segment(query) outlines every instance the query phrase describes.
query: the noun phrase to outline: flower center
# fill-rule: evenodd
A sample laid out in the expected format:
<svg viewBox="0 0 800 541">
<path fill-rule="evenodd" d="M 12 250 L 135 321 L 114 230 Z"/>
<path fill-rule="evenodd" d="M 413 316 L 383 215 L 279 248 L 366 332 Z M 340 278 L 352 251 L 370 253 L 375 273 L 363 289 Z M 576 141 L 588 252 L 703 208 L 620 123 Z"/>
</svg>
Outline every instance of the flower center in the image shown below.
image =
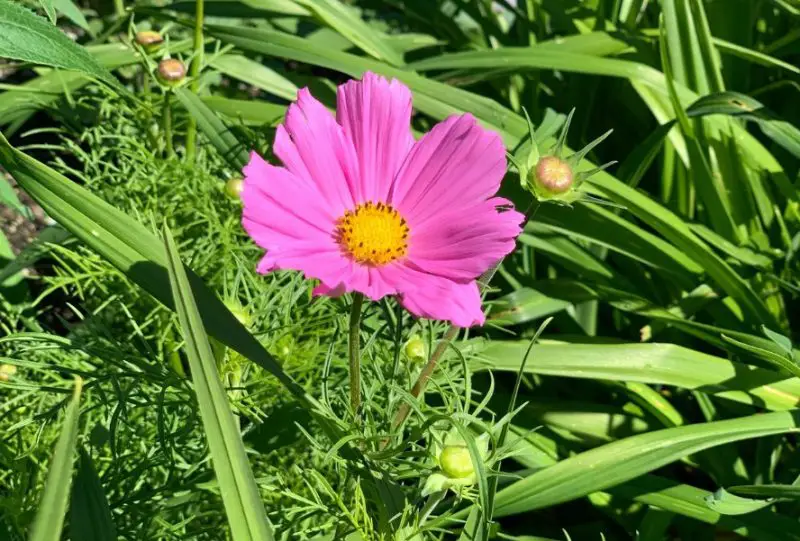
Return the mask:
<svg viewBox="0 0 800 541">
<path fill-rule="evenodd" d="M 337 220 L 336 237 L 342 249 L 350 255 L 357 263 L 372 265 L 385 265 L 407 254 L 409 229 L 407 223 L 392 206 L 381 203 L 368 202 L 359 205 L 353 210 L 348 211 Z"/>
</svg>

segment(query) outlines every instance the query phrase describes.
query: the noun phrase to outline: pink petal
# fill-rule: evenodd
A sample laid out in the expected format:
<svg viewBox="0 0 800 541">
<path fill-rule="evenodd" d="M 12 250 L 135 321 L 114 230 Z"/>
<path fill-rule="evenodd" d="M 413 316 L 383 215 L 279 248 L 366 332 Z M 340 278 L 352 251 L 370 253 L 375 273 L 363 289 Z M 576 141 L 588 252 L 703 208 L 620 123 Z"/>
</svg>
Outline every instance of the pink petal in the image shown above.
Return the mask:
<svg viewBox="0 0 800 541">
<path fill-rule="evenodd" d="M 289 106 L 284 123 L 277 128 L 274 144 L 274 151 L 288 169 L 308 187 L 314 189 L 323 196 L 329 215 L 333 218 L 338 218 L 347 210 L 355 206 L 354 194 L 359 182 L 358 162 L 353 144 L 335 120 L 332 114 L 304 88 L 299 91 L 297 101 Z"/>
<path fill-rule="evenodd" d="M 355 201 L 385 201 L 394 178 L 414 142 L 410 127 L 412 104 L 411 92 L 406 86 L 394 79 L 390 81 L 367 71 L 361 81 L 352 80 L 338 87 L 337 96 L 337 120 L 353 144 L 358 158 L 360 175 L 360 181 L 354 188 Z"/>
<path fill-rule="evenodd" d="M 389 202 L 396 207 L 408 222 L 412 230 L 438 214 L 450 210 L 470 208 L 494 195 L 498 190 L 506 169 L 505 151 L 500 136 L 481 127 L 470 114 L 459 116 L 452 116 L 437 125 L 414 145 L 395 180 Z"/>
<path fill-rule="evenodd" d="M 384 276 L 398 288 L 401 304 L 414 315 L 431 319 L 449 321 L 455 326 L 466 327 L 481 325 L 486 321 L 481 306 L 481 298 L 476 282 L 472 281 L 463 283 L 427 273 L 411 265 L 403 263 L 396 263 L 384 267 Z"/>
<path fill-rule="evenodd" d="M 437 215 L 413 230 L 410 237 L 408 258 L 414 265 L 427 272 L 461 281 L 474 279 L 499 261 L 506 255 L 514 250 L 516 237 L 520 234 L 524 216 L 515 210 L 498 211 L 498 206 L 510 205 L 510 202 L 500 198 L 494 198 L 467 209 L 459 209 L 447 210 Z"/>
<path fill-rule="evenodd" d="M 254 152 L 244 170 L 242 200 L 244 204 L 242 222 L 245 229 L 255 242 L 268 252 L 256 268 L 261 274 L 280 269 L 292 269 L 304 272 L 306 277 L 319 279 L 329 283 L 338 283 L 350 270 L 351 261 L 342 254 L 333 234 L 336 223 L 328 216 L 322 195 L 285 168 L 270 165 Z"/>
</svg>

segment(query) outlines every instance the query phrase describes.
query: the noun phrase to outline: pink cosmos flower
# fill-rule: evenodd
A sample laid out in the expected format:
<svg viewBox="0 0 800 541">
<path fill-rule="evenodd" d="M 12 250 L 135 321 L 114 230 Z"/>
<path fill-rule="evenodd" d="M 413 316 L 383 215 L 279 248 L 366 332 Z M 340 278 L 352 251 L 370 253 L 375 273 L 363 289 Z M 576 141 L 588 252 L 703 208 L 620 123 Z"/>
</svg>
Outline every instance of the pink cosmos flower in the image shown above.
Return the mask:
<svg viewBox="0 0 800 541">
<path fill-rule="evenodd" d="M 256 268 L 261 274 L 280 269 L 295 269 L 320 282 L 314 294 L 335 296 L 350 291 L 361 292 L 375 301 L 387 295 L 398 295 L 404 307 L 417 316 L 450 321 L 457 326 L 466 327 L 485 322 L 476 278 L 514 249 L 523 217 L 507 200 L 495 197 L 506 170 L 505 149 L 498 135 L 479 126 L 471 115 L 450 116 L 416 142 L 410 128 L 412 106 L 410 90 L 402 84 L 367 72 L 361 81 L 353 80 L 339 87 L 336 118 L 305 89 L 299 91 L 297 101 L 289 107 L 283 124 L 278 127 L 273 150 L 285 166 L 272 166 L 254 152 L 244 170 L 243 226 L 257 244 L 268 251 Z"/>
</svg>

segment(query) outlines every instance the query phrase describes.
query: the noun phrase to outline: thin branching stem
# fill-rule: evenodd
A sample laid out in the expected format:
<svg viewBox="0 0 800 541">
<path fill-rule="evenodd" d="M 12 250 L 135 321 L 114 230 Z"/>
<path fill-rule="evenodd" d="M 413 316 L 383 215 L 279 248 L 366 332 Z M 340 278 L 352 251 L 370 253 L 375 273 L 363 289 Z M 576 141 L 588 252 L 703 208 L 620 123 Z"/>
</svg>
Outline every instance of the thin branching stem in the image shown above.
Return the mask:
<svg viewBox="0 0 800 541">
<path fill-rule="evenodd" d="M 199 89 L 199 75 L 204 56 L 204 37 L 203 33 L 204 15 L 204 0 L 196 0 L 195 20 L 192 61 L 189 70 L 189 74 L 191 79 L 190 88 L 193 92 L 197 93 Z M 195 118 L 190 116 L 187 128 L 186 141 L 186 159 L 190 162 L 194 161 L 196 155 L 197 137 L 197 124 Z"/>
<path fill-rule="evenodd" d="M 171 91 L 164 92 L 162 115 L 162 127 L 166 144 L 166 155 L 171 158 L 174 154 L 172 121 L 171 104 Z"/>
<path fill-rule="evenodd" d="M 364 294 L 355 292 L 353 298 L 350 315 L 349 330 L 349 361 L 350 383 L 350 401 L 352 410 L 357 419 L 361 403 L 360 382 L 360 326 L 362 309 L 364 298 Z"/>
</svg>

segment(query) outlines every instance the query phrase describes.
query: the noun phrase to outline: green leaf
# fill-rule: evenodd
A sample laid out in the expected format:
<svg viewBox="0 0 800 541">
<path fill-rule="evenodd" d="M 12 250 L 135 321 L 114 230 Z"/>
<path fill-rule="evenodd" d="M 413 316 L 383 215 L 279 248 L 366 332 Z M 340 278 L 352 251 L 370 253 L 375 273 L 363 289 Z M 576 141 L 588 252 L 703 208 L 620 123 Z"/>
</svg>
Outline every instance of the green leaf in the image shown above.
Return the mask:
<svg viewBox="0 0 800 541">
<path fill-rule="evenodd" d="M 712 494 L 705 490 L 653 475 L 645 475 L 612 488 L 608 490 L 612 495 L 637 501 L 655 507 L 738 533 L 746 538 L 762 541 L 800 541 L 800 529 L 795 518 L 765 511 L 739 516 L 724 516 L 708 508 L 706 500 Z"/>
<path fill-rule="evenodd" d="M 5 177 L 0 174 L 0 205 L 5 205 L 15 210 L 24 216 L 30 217 L 30 211 L 19 199 L 14 189 Z"/>
<path fill-rule="evenodd" d="M 213 464 L 234 541 L 270 541 L 274 538 L 271 526 L 266 516 L 257 485 L 250 466 L 238 426 L 228 402 L 228 398 L 217 371 L 216 360 L 207 337 L 199 310 L 192 293 L 192 288 L 169 229 L 164 228 L 164 239 L 170 282 L 176 310 L 181 327 L 193 382 L 198 401 L 200 414 L 209 446 Z"/>
<path fill-rule="evenodd" d="M 704 96 L 692 104 L 686 112 L 705 115 L 717 114 L 735 116 L 755 122 L 767 136 L 796 156 L 800 158 L 800 130 L 780 117 L 757 100 L 741 93 L 729 91 L 716 93 Z"/>
<path fill-rule="evenodd" d="M 203 102 L 213 111 L 221 114 L 234 121 L 240 121 L 246 124 L 257 125 L 272 124 L 284 117 L 286 110 L 286 106 L 255 100 L 244 100 L 221 97 L 222 96 L 210 96 L 201 98 Z"/>
<path fill-rule="evenodd" d="M 211 65 L 226 75 L 252 85 L 265 91 L 270 94 L 289 100 L 295 100 L 298 90 L 296 85 L 275 71 L 255 61 L 241 55 L 225 54 L 212 60 Z"/>
<path fill-rule="evenodd" d="M 758 500 L 741 497 L 730 493 L 721 488 L 705 499 L 709 508 L 723 515 L 739 515 L 751 513 L 773 505 L 773 502 L 768 500 Z"/>
<path fill-rule="evenodd" d="M 217 150 L 230 164 L 235 170 L 241 170 L 248 162 L 248 154 L 246 148 L 231 132 L 213 111 L 195 94 L 186 88 L 180 88 L 175 91 L 175 95 L 184 107 L 197 121 L 197 125 Z"/>
<path fill-rule="evenodd" d="M 395 66 L 400 66 L 404 64 L 403 56 L 392 47 L 391 43 L 371 26 L 365 22 L 348 6 L 337 0 L 295 0 L 298 4 L 306 8 L 324 23 L 332 28 L 345 37 L 358 47 L 368 54 Z"/>
<path fill-rule="evenodd" d="M 54 5 L 54 0 L 39 0 L 40 5 L 45 12 L 48 18 L 53 25 L 55 25 L 57 21 L 57 16 Z"/>
<path fill-rule="evenodd" d="M 566 377 L 672 385 L 686 389 L 699 390 L 742 403 L 761 405 L 769 409 L 782 410 L 795 408 L 800 399 L 800 379 L 785 377 L 773 371 L 754 368 L 743 370 L 741 365 L 731 361 L 672 344 L 606 344 L 540 343 L 533 347 L 531 360 L 525 367 L 526 373 Z M 494 340 L 476 352 L 475 370 L 496 370 L 516 372 L 528 344 L 524 341 L 506 341 Z"/>
<path fill-rule="evenodd" d="M 786 352 L 791 359 L 794 355 L 794 351 L 793 347 L 792 342 L 789 338 L 781 334 L 771 330 L 764 326 L 762 326 L 762 330 L 766 336 L 785 352 Z"/>
<path fill-rule="evenodd" d="M 104 81 L 117 88 L 121 88 L 115 78 L 105 69 L 82 47 L 71 40 L 62 32 L 44 19 L 18 4 L 9 0 L 0 0 L 0 57 L 2 57 L 82 72 Z"/>
<path fill-rule="evenodd" d="M 798 432 L 797 423 L 800 412 L 773 412 L 734 419 L 669 428 L 630 437 L 578 454 L 516 482 L 499 492 L 496 497 L 496 516 L 508 516 L 547 507 L 575 499 L 619 484 L 659 468 L 690 454 L 731 442 L 789 432 Z"/>
<path fill-rule="evenodd" d="M 56 9 L 70 20 L 91 34 L 91 30 L 85 17 L 78 6 L 71 0 L 53 0 L 53 4 Z"/>
<path fill-rule="evenodd" d="M 549 297 L 542 293 L 529 288 L 523 288 L 512 292 L 493 302 L 487 318 L 494 323 L 501 325 L 510 325 L 544 317 L 561 311 L 571 305 L 569 302 Z"/>
<path fill-rule="evenodd" d="M 800 485 L 779 485 L 745 485 L 729 487 L 728 492 L 744 496 L 750 496 L 758 498 L 771 498 L 800 499 Z"/>
<path fill-rule="evenodd" d="M 78 432 L 78 426 L 80 406 L 80 399 L 83 383 L 81 379 L 77 377 L 75 384 L 72 398 L 65 414 L 60 435 L 50 464 L 46 482 L 35 519 L 31 528 L 29 541 L 60 541 L 62 534 L 62 529 L 68 503 L 73 470 L 73 463 Z"/>
<path fill-rule="evenodd" d="M 111 541 L 117 539 L 117 535 L 112 514 L 100 479 L 96 471 L 91 457 L 85 450 L 81 450 L 78 470 L 72 492 L 70 508 L 70 538 L 83 541 Z"/>
</svg>

